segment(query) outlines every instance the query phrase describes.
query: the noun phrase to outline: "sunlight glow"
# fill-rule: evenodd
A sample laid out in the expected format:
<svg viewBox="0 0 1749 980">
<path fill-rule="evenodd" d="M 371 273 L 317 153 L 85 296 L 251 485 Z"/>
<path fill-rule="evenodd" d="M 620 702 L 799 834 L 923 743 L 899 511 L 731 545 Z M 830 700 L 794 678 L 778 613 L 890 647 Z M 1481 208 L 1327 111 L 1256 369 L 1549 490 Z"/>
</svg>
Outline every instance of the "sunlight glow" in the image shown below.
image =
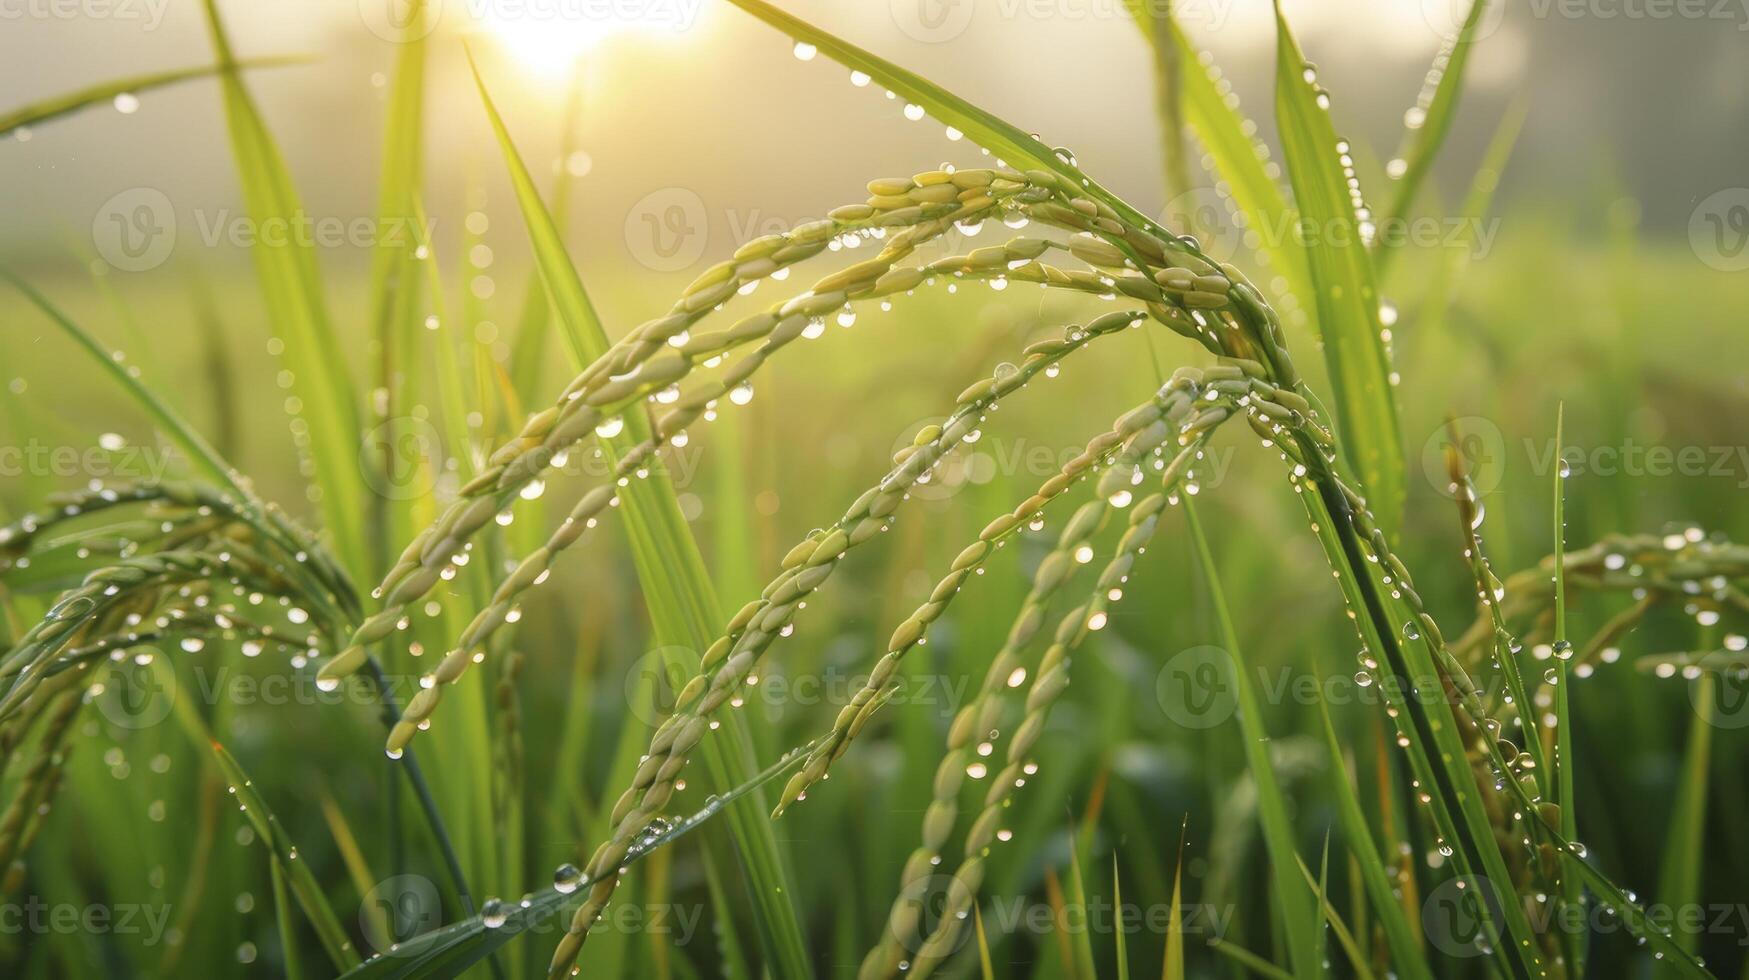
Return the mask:
<svg viewBox="0 0 1749 980">
<path fill-rule="evenodd" d="M 635 34 L 650 39 L 679 39 L 695 29 L 700 5 L 688 0 L 497 0 L 487 0 L 478 7 L 479 21 L 508 54 L 524 67 L 538 73 L 556 75 L 570 71 L 577 59 L 611 36 Z"/>
</svg>

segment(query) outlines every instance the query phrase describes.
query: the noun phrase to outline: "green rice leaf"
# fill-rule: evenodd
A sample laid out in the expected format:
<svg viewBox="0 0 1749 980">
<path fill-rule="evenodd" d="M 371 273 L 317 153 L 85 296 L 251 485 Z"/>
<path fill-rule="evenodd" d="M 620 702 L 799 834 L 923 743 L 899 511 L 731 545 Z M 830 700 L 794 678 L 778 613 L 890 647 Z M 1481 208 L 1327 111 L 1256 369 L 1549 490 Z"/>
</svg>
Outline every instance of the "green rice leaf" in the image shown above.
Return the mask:
<svg viewBox="0 0 1749 980">
<path fill-rule="evenodd" d="M 1577 804 L 1574 787 L 1574 764 L 1569 691 L 1571 674 L 1568 657 L 1557 657 L 1558 680 L 1554 694 L 1556 779 L 1553 786 L 1553 800 L 1561 809 L 1561 835 L 1568 840 L 1577 840 Z M 1572 650 L 1567 635 L 1565 585 L 1565 525 L 1564 500 L 1566 464 L 1560 461 L 1564 443 L 1564 402 L 1558 406 L 1555 439 L 1556 466 L 1553 481 L 1552 507 L 1553 513 L 1554 648 Z M 1565 956 L 1575 975 L 1584 975 L 1585 936 L 1570 932 L 1564 935 Z M 1576 907 L 1583 895 L 1574 875 L 1563 874 L 1560 881 L 1562 901 Z"/>
<path fill-rule="evenodd" d="M 337 336 L 329 320 L 313 243 L 290 235 L 286 241 L 272 244 L 262 240 L 251 249 L 271 325 L 284 345 L 284 365 L 292 374 L 291 394 L 297 399 L 308 428 L 306 450 L 321 494 L 320 509 L 340 560 L 357 575 L 369 567 L 359 512 L 366 493 L 359 461 L 361 407 Z M 238 64 L 216 8 L 216 0 L 205 0 L 211 37 L 220 65 L 226 117 L 247 209 L 257 225 L 293 227 L 304 212 L 285 163 L 237 69 Z"/>
<path fill-rule="evenodd" d="M 1327 885 L 1328 847 L 1327 841 L 1319 876 L 1314 878 L 1302 859 L 1299 866 L 1308 885 L 1313 888 L 1319 902 L 1324 918 L 1347 956 L 1358 980 L 1373 980 L 1374 975 L 1369 967 L 1368 959 L 1338 911 L 1328 898 Z"/>
<path fill-rule="evenodd" d="M 1264 727 L 1260 701 L 1248 667 L 1241 654 L 1239 640 L 1226 603 L 1214 559 L 1191 500 L 1185 499 L 1185 512 L 1220 631 L 1222 644 L 1232 661 L 1232 678 L 1238 699 L 1238 719 L 1243 734 L 1247 763 L 1257 788 L 1258 816 L 1269 857 L 1274 897 L 1280 912 L 1295 978 L 1315 978 L 1324 974 L 1315 897 L 1305 886 L 1297 871 L 1300 859 L 1295 845 L 1293 828 L 1269 752 L 1270 738 Z"/>
<path fill-rule="evenodd" d="M 1406 146 L 1397 156 L 1405 166 L 1388 207 L 1381 216 L 1381 227 L 1394 227 L 1405 218 L 1449 131 L 1456 112 L 1471 46 L 1488 5 L 1488 0 L 1473 0 L 1458 37 L 1443 45 L 1435 61 L 1434 70 L 1440 74 L 1428 103 L 1417 107 L 1422 122 L 1406 134 Z M 1391 239 L 1382 237 L 1374 251 L 1381 279 L 1392 252 Z"/>
<path fill-rule="evenodd" d="M 39 124 L 124 95 L 165 87 L 184 81 L 214 75 L 224 70 L 223 65 L 207 65 L 131 76 L 102 83 L 64 95 L 41 101 L 0 115 L 0 138 L 21 128 Z M 315 59 L 302 56 L 282 56 L 239 60 L 232 67 L 241 70 L 309 64 Z"/>
<path fill-rule="evenodd" d="M 10 282 L 35 306 L 92 358 L 97 365 L 144 409 L 159 430 L 185 453 L 196 470 L 232 491 L 242 501 L 253 501 L 253 495 L 243 487 L 241 475 L 222 458 L 209 442 L 154 392 L 128 370 L 126 359 L 118 356 L 49 301 L 43 294 L 8 270 L 0 268 L 0 277 Z"/>
<path fill-rule="evenodd" d="M 1114 929 L 1117 980 L 1129 980 L 1129 970 L 1126 931 L 1120 920 L 1118 927 Z M 1124 907 L 1122 899 L 1121 882 L 1121 874 L 1118 863 L 1116 850 L 1112 855 L 1113 884 L 1113 906 L 1121 912 Z"/>
<path fill-rule="evenodd" d="M 636 567 L 658 644 L 691 651 L 685 670 L 696 671 L 698 658 L 714 639 L 722 622 L 714 590 L 666 472 L 654 468 L 648 478 L 633 481 L 623 492 L 625 518 Z M 490 98 L 475 66 L 475 80 L 506 161 L 539 268 L 575 366 L 579 370 L 606 351 L 609 340 L 557 229 Z M 750 798 L 730 807 L 729 821 L 754 901 L 770 968 L 782 977 L 806 977 L 810 972 L 784 858 L 768 819 L 762 793 L 755 787 Z M 752 770 L 752 743 L 743 718 L 733 712 L 723 719 L 718 736 L 701 743 L 708 770 L 719 787 L 737 786 Z M 640 411 L 627 411 L 625 432 L 605 444 L 607 455 L 648 438 L 651 421 Z"/>
<path fill-rule="evenodd" d="M 1470 185 L 1460 212 L 1462 240 L 1454 243 L 1455 247 L 1443 250 L 1442 260 L 1436 263 L 1423 305 L 1419 330 L 1430 333 L 1437 331 L 1455 298 L 1471 255 L 1475 231 L 1488 217 L 1501 174 L 1514 147 L 1527 113 L 1526 103 L 1519 99 L 1510 106 L 1498 124 Z"/>
<path fill-rule="evenodd" d="M 1185 950 L 1185 940 L 1181 918 L 1181 889 L 1185 841 L 1184 830 L 1181 828 L 1181 837 L 1175 863 L 1167 933 L 1162 965 L 1162 980 L 1184 980 L 1185 974 L 1184 954 Z"/>
<path fill-rule="evenodd" d="M 930 117 L 961 130 L 968 139 L 992 151 L 1011 167 L 1049 171 L 1082 194 L 1104 202 L 1126 220 L 1149 231 L 1159 231 L 1160 225 L 1098 183 L 1049 146 L 1014 125 L 919 76 L 785 12 L 762 0 L 729 0 L 733 4 L 801 43 L 812 44 L 817 51 L 852 69 L 862 71 L 903 100 L 921 107 Z"/>
<path fill-rule="evenodd" d="M 329 905 L 307 862 L 300 859 L 295 844 L 255 789 L 252 781 L 240 765 L 220 743 L 214 741 L 211 746 L 221 771 L 239 805 L 285 879 L 286 884 L 316 932 L 335 967 L 343 971 L 359 965 L 360 961 L 350 939 Z"/>
<path fill-rule="evenodd" d="M 1310 229 L 1305 248 L 1319 328 L 1347 455 L 1362 483 L 1374 514 L 1389 535 L 1400 523 L 1405 491 L 1405 467 L 1391 365 L 1381 333 L 1379 302 L 1370 255 L 1360 237 L 1361 227 L 1339 157 L 1339 141 L 1325 105 L 1328 97 L 1320 90 L 1277 2 L 1276 6 L 1277 42 L 1276 114 L 1288 170 L 1303 225 Z"/>
<path fill-rule="evenodd" d="M 586 894 L 589 882 L 583 881 L 575 891 L 565 894 L 549 888 L 540 891 L 526 904 L 506 903 L 503 922 L 489 927 L 482 915 L 403 941 L 391 953 L 377 956 L 344 973 L 342 980 L 446 980 L 460 975 L 523 933 L 549 935 L 568 921 L 570 911 Z M 783 757 L 682 820 L 676 821 L 665 833 L 640 841 L 626 854 L 623 864 L 629 866 L 697 829 L 801 763 L 813 745 Z"/>
<path fill-rule="evenodd" d="M 1406 980 L 1431 980 L 1431 974 L 1412 931 L 1367 821 L 1355 788 L 1349 779 L 1326 700 L 1317 698 L 1328 761 L 1325 770 L 1336 805 L 1336 814 L 1341 831 L 1358 866 L 1365 891 L 1375 909 L 1391 956 L 1394 971 Z"/>
</svg>

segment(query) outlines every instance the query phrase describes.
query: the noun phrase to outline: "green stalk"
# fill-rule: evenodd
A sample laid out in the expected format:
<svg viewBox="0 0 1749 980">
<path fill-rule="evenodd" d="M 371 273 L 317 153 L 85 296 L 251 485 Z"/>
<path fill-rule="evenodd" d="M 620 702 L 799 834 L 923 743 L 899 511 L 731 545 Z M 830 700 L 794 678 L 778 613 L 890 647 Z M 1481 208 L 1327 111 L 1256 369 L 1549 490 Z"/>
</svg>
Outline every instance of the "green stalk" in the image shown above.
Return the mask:
<svg viewBox="0 0 1749 980">
<path fill-rule="evenodd" d="M 1274 897 L 1280 910 L 1295 978 L 1318 978 L 1324 972 L 1316 901 L 1297 872 L 1299 860 L 1284 797 L 1277 781 L 1269 751 L 1270 737 L 1263 725 L 1261 705 L 1241 650 L 1211 551 L 1193 503 L 1187 496 L 1183 501 L 1186 518 L 1204 574 L 1224 647 L 1232 661 L 1232 671 L 1238 695 L 1238 718 L 1243 735 L 1247 762 L 1258 790 L 1258 814 L 1270 860 Z"/>
<path fill-rule="evenodd" d="M 1558 672 L 1554 708 L 1556 718 L 1554 802 L 1560 807 L 1561 835 L 1568 840 L 1577 840 L 1577 802 L 1574 785 L 1575 760 L 1572 747 L 1572 722 L 1569 701 L 1571 645 L 1567 637 L 1565 598 L 1565 536 L 1564 491 L 1567 472 L 1561 454 L 1564 447 L 1564 406 L 1558 405 L 1555 439 L 1556 465 L 1552 489 L 1554 584 L 1554 647 Z M 1563 935 L 1565 954 L 1572 976 L 1583 976 L 1586 936 L 1576 931 Z M 1582 900 L 1582 891 L 1575 875 L 1563 873 L 1560 880 L 1561 902 L 1570 907 L 1578 907 Z"/>
</svg>

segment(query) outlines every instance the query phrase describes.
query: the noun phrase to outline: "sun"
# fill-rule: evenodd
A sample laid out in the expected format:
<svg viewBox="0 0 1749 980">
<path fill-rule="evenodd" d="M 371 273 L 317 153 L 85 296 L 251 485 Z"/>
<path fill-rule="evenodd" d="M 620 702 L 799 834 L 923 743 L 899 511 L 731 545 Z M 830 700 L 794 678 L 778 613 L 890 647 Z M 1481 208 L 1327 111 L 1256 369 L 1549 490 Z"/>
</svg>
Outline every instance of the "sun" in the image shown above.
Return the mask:
<svg viewBox="0 0 1749 980">
<path fill-rule="evenodd" d="M 519 64 L 536 73 L 556 75 L 570 71 L 578 58 L 609 38 L 627 34 L 655 40 L 678 40 L 696 29 L 700 4 L 683 0 L 548 0 L 539 4 L 504 1 L 484 3 L 480 10 L 481 25 Z"/>
</svg>

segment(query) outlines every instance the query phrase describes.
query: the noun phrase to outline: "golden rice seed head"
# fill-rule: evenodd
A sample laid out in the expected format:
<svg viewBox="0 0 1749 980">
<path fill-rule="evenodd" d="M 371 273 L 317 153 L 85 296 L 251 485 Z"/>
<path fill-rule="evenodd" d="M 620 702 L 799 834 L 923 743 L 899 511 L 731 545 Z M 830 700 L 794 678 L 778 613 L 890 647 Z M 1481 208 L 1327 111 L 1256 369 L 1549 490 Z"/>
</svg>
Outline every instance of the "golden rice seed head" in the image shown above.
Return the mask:
<svg viewBox="0 0 1749 980">
<path fill-rule="evenodd" d="M 951 572 L 938 582 L 930 597 L 930 604 L 945 606 L 956 594 L 964 581 L 971 573 L 970 569 Z"/>
<path fill-rule="evenodd" d="M 994 390 L 996 383 L 995 378 L 984 378 L 975 382 L 962 391 L 955 399 L 956 404 L 962 405 L 983 400 Z"/>
<path fill-rule="evenodd" d="M 823 244 L 837 234 L 840 230 L 837 222 L 823 219 L 801 223 L 792 229 L 788 237 L 791 244 Z"/>
<path fill-rule="evenodd" d="M 768 598 L 770 606 L 757 622 L 763 631 L 772 632 L 779 628 L 787 618 L 784 607 L 790 607 L 788 611 L 793 612 L 793 607 L 808 590 L 804 586 L 800 571 L 791 573 L 787 573 L 781 584 Z"/>
<path fill-rule="evenodd" d="M 1038 632 L 1043 624 L 1045 610 L 1040 602 L 1029 603 L 1016 618 L 1005 642 L 1005 649 L 1018 650 L 1024 647 Z M 1045 593 L 1050 589 L 1035 587 L 1035 593 Z"/>
<path fill-rule="evenodd" d="M 351 646 L 336 655 L 321 667 L 318 672 L 318 681 L 338 680 L 350 675 L 363 666 L 368 656 L 366 649 L 361 646 Z"/>
<path fill-rule="evenodd" d="M 898 268 L 890 271 L 879 278 L 876 282 L 876 290 L 883 294 L 903 292 L 914 288 L 922 282 L 924 276 L 921 271 L 913 268 Z"/>
<path fill-rule="evenodd" d="M 1035 594 L 1047 594 L 1054 591 L 1066 580 L 1073 570 L 1073 561 L 1067 551 L 1060 549 L 1047 554 L 1035 570 L 1033 590 Z M 1010 646 L 1020 646 L 1012 640 L 1015 634 L 1011 633 Z M 1015 624 L 1018 630 L 1021 620 L 1017 620 Z M 1034 622 L 1032 627 L 1035 632 L 1038 624 Z M 1021 619 L 1025 619 L 1027 614 L 1023 613 Z"/>
<path fill-rule="evenodd" d="M 746 261 L 766 257 L 788 243 L 784 235 L 777 234 L 770 234 L 753 239 L 738 247 L 732 254 L 735 261 Z"/>
<path fill-rule="evenodd" d="M 923 845 L 938 852 L 953 830 L 957 815 L 957 806 L 950 801 L 938 800 L 932 802 L 926 810 L 922 825 L 922 836 Z"/>
<path fill-rule="evenodd" d="M 925 623 L 920 619 L 914 616 L 905 620 L 896 628 L 889 641 L 888 648 L 890 652 L 902 651 L 916 644 L 922 637 L 925 630 Z"/>
<path fill-rule="evenodd" d="M 973 567 L 982 561 L 991 549 L 991 545 L 985 541 L 980 540 L 964 548 L 956 557 L 951 566 L 954 571 L 963 571 Z"/>
<path fill-rule="evenodd" d="M 1013 514 L 1004 514 L 990 521 L 980 533 L 979 538 L 986 543 L 991 542 L 1004 535 L 1018 524 L 1022 518 L 1018 517 Z"/>
<path fill-rule="evenodd" d="M 385 752 L 392 758 L 398 758 L 418 732 L 417 722 L 403 718 L 393 725 L 385 741 Z"/>
<path fill-rule="evenodd" d="M 967 833 L 965 847 L 966 853 L 977 853 L 992 842 L 999 827 L 1003 814 L 999 808 L 988 808 L 981 812 Z"/>
<path fill-rule="evenodd" d="M 1011 739 L 1010 752 L 1011 757 L 1018 758 L 1023 757 L 1030 752 L 1043 728 L 1044 719 L 1039 714 L 1027 715 L 1016 729 Z"/>
<path fill-rule="evenodd" d="M 965 779 L 965 766 L 956 753 L 949 753 L 938 766 L 933 780 L 933 794 L 936 799 L 950 800 L 956 797 Z"/>
<path fill-rule="evenodd" d="M 421 687 L 409 701 L 402 720 L 414 724 L 428 717 L 441 700 L 443 687 L 434 683 L 431 687 Z"/>
<path fill-rule="evenodd" d="M 861 520 L 851 532 L 851 545 L 857 545 L 863 543 L 879 534 L 884 529 L 885 525 L 881 519 L 871 517 Z"/>
<path fill-rule="evenodd" d="M 908 193 L 915 183 L 909 178 L 880 178 L 868 182 L 866 189 L 872 195 L 902 195 Z"/>
<path fill-rule="evenodd" d="M 453 683 L 461 677 L 471 663 L 471 648 L 458 646 L 447 653 L 433 672 L 434 683 L 444 685 Z"/>
<path fill-rule="evenodd" d="M 834 561 L 846 548 L 848 544 L 848 535 L 841 527 L 834 527 L 828 531 L 820 541 L 816 550 L 805 560 L 811 565 L 819 565 Z"/>
<path fill-rule="evenodd" d="M 789 804 L 799 799 L 801 794 L 807 790 L 810 784 L 805 772 L 797 772 L 790 777 L 786 783 L 780 796 L 780 801 L 773 813 L 774 817 L 781 815 Z"/>
<path fill-rule="evenodd" d="M 812 536 L 801 541 L 788 552 L 780 562 L 780 569 L 787 571 L 795 569 L 807 561 L 819 547 L 820 541 Z"/>
<path fill-rule="evenodd" d="M 837 566 L 835 561 L 828 560 L 818 564 L 812 564 L 797 575 L 797 583 L 800 590 L 804 594 L 816 591 L 832 573 Z"/>
<path fill-rule="evenodd" d="M 791 265 L 807 259 L 825 250 L 828 243 L 824 239 L 816 241 L 789 243 L 772 253 L 770 258 L 781 266 Z"/>
</svg>

